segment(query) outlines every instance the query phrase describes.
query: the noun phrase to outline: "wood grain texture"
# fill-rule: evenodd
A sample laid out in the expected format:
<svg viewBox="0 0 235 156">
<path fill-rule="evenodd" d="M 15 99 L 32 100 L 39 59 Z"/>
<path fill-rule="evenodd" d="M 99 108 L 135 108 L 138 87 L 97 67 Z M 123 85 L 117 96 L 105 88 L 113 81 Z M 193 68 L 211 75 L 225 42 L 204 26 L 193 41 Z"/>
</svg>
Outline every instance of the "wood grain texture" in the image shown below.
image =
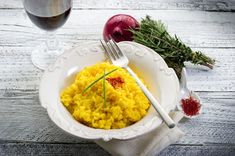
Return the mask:
<svg viewBox="0 0 235 156">
<path fill-rule="evenodd" d="M 19 90 L 1 90 L 0 95 L 0 140 L 13 140 L 26 141 L 56 143 L 56 142 L 67 143 L 76 143 L 87 142 L 87 141 L 71 136 L 61 130 L 55 125 L 52 123 L 47 115 L 46 110 L 40 106 L 38 98 L 38 92 L 34 90 L 29 91 Z M 235 92 L 199 92 L 203 105 L 203 114 L 197 118 L 189 120 L 183 120 L 179 125 L 186 134 L 178 143 L 185 144 L 199 144 L 210 143 L 235 144 L 235 96 Z"/>
<path fill-rule="evenodd" d="M 27 89 L 31 90 L 38 89 L 40 81 L 40 77 L 42 76 L 43 72 L 32 65 L 31 60 L 31 51 L 34 49 L 31 47 L 11 47 L 7 46 L 0 48 L 0 89 L 18 89 L 27 90 Z M 193 69 L 187 69 L 188 77 L 188 84 L 191 89 L 198 91 L 235 91 L 235 66 L 234 62 L 235 58 L 235 48 L 228 49 L 224 48 L 194 48 L 194 50 L 200 50 L 217 60 L 216 66 L 213 70 L 205 71 Z"/>
<path fill-rule="evenodd" d="M 176 34 L 180 38 L 187 44 L 193 47 L 235 47 L 235 13 L 226 13 L 222 12 L 214 14 L 213 12 L 190 11 L 164 10 L 73 10 L 70 17 L 63 27 L 57 31 L 58 37 L 63 43 L 76 44 L 80 40 L 97 40 L 102 38 L 103 27 L 108 18 L 116 14 L 121 13 L 130 14 L 140 21 L 143 18 L 148 14 L 154 19 L 163 21 L 167 26 L 169 31 L 172 35 Z M 42 32 L 32 24 L 25 14 L 20 10 L 0 10 L 0 33 L 1 37 L 0 42 L 0 46 L 33 46 L 44 40 L 45 36 L 42 36 Z"/>
<path fill-rule="evenodd" d="M 216 145 L 194 145 L 190 146 L 184 145 L 174 145 L 170 146 L 164 150 L 158 155 L 161 156 L 171 156 L 178 154 L 176 155 L 187 156 L 202 156 L 206 155 L 213 156 L 234 156 L 235 151 L 235 147 L 234 145 L 228 146 L 230 145 L 218 145 L 214 144 Z"/>
<path fill-rule="evenodd" d="M 3 156 L 13 156 L 38 155 L 42 156 L 40 155 L 46 156 L 44 155 L 56 156 L 60 155 L 61 156 L 66 156 L 70 155 L 77 156 L 107 156 L 111 155 L 109 154 L 100 147 L 98 145 L 90 143 L 91 144 L 62 144 L 64 143 L 57 144 L 35 143 L 8 143 L 4 142 L 6 143 L 0 143 L 0 151 L 1 151 L 0 155 Z M 228 146 L 226 145 L 194 145 L 188 146 L 190 145 L 185 145 L 175 144 L 177 145 L 172 145 L 165 149 L 160 153 L 155 155 L 157 156 L 176 155 L 176 154 L 182 156 L 182 155 L 189 156 L 187 155 L 194 156 L 204 155 L 223 156 L 234 156 L 235 150 L 235 146 L 233 145 Z"/>
<path fill-rule="evenodd" d="M 144 10 L 124 10 L 123 13 L 134 14 L 132 15 L 139 19 L 145 16 L 146 13 L 150 14 L 156 19 L 162 19 L 168 26 L 169 31 L 173 34 L 175 33 L 186 43 L 191 46 L 196 50 L 200 50 L 217 60 L 217 66 L 214 70 L 206 72 L 195 70 L 188 70 L 189 74 L 189 85 L 193 90 L 200 91 L 235 91 L 234 64 L 235 56 L 234 50 L 235 44 L 235 19 L 234 13 L 219 13 L 192 11 L 151 11 L 141 12 Z M 21 11 L 17 10 L 0 10 L 3 16 L 0 16 L 0 56 L 0 89 L 37 89 L 39 84 L 42 72 L 33 66 L 30 59 L 30 55 L 35 46 L 44 40 L 41 32 L 25 17 Z M 62 29 L 58 30 L 58 37 L 62 43 L 67 43 L 72 47 L 77 45 L 82 42 L 89 40 L 97 40 L 102 38 L 102 29 L 104 24 L 108 17 L 119 12 L 114 10 L 99 10 L 79 11 L 77 10 L 72 12 L 71 18 L 69 20 Z M 93 14 L 97 16 L 89 16 L 89 14 Z M 195 48 L 197 47 L 204 47 L 202 48 Z"/>
<path fill-rule="evenodd" d="M 235 57 L 235 50 L 234 48 L 230 49 L 224 49 L 220 48 L 216 49 L 206 48 L 194 48 L 192 49 L 201 51 L 209 56 L 210 56 L 216 60 L 216 64 L 213 70 L 204 71 L 195 69 L 187 68 L 188 81 L 188 85 L 192 90 L 199 91 L 235 91 L 235 63 L 234 65 Z"/>
<path fill-rule="evenodd" d="M 111 155 L 109 154 L 100 147 L 97 145 L 93 143 L 85 144 L 59 144 L 55 144 L 35 143 L 0 143 L 0 156 L 24 156 L 28 155 L 47 156 L 74 156 L 107 156 Z"/>
<path fill-rule="evenodd" d="M 140 0 L 142 1 L 130 0 L 126 1 L 120 0 L 100 0 L 98 1 L 94 0 L 73 0 L 74 2 L 73 8 L 76 9 L 130 9 L 137 10 L 141 9 L 148 10 L 166 10 L 170 9 L 179 10 L 194 10 L 213 11 L 234 11 L 235 9 L 235 1 L 233 0 Z M 0 4 L 0 8 L 9 9 L 16 9 L 23 8 L 23 6 L 21 0 L 2 0 Z"/>
<path fill-rule="evenodd" d="M 65 43 L 73 47 L 81 43 L 102 38 L 102 32 L 103 26 L 109 17 L 115 14 L 121 13 L 130 14 L 139 20 L 147 14 L 151 16 L 155 19 L 159 19 L 168 25 L 169 33 L 176 34 L 187 44 L 191 46 L 195 50 L 200 50 L 217 60 L 217 65 L 215 69 L 210 71 L 206 71 L 191 69 L 187 69 L 188 75 L 188 83 L 189 87 L 197 92 L 201 98 L 203 105 L 203 113 L 198 118 L 187 120 L 183 120 L 179 123 L 179 127 L 187 134 L 176 143 L 170 146 L 161 152 L 158 156 L 173 155 L 188 155 L 193 156 L 202 155 L 225 156 L 233 156 L 235 152 L 235 38 L 235 0 L 144 0 L 140 1 L 132 0 L 125 1 L 121 0 L 74 0 L 74 4 L 72 13 L 69 19 L 66 23 L 57 33 L 61 43 Z M 15 155 L 89 155 L 87 156 L 100 155 L 104 156 L 110 155 L 97 145 L 90 141 L 84 140 L 70 135 L 60 129 L 54 124 L 50 120 L 45 109 L 40 106 L 38 95 L 38 89 L 41 77 L 43 73 L 32 65 L 30 57 L 31 52 L 36 45 L 44 41 L 43 33 L 31 23 L 24 11 L 21 0 L 1 0 L 0 5 L 0 107 L 0 156 Z"/>
</svg>

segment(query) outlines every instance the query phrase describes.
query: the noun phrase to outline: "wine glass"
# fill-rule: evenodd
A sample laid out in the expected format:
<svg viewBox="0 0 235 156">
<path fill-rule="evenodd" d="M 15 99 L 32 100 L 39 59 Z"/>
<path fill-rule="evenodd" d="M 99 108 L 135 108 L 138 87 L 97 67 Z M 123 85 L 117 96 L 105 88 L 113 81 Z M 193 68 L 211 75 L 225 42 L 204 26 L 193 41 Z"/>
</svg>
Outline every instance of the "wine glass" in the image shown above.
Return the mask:
<svg viewBox="0 0 235 156">
<path fill-rule="evenodd" d="M 33 51 L 32 50 L 31 59 L 33 64 L 40 69 L 44 70 L 49 64 L 54 63 L 58 55 L 62 54 L 62 51 L 63 53 L 65 47 L 62 46 L 58 41 L 55 34 L 55 30 L 62 26 L 66 21 L 68 18 L 71 11 L 72 5 L 72 0 L 23 0 L 23 4 L 27 14 L 30 19 L 35 25 L 44 30 L 46 30 L 46 35 L 47 37 L 46 42 L 44 42 L 35 47 Z"/>
</svg>

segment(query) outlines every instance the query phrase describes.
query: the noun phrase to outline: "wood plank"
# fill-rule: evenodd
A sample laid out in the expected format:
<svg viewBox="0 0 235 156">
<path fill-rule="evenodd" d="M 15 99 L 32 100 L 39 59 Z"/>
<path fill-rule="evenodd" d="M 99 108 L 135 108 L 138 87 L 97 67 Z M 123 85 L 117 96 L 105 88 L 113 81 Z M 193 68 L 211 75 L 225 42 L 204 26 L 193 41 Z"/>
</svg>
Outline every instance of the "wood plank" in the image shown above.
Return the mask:
<svg viewBox="0 0 235 156">
<path fill-rule="evenodd" d="M 202 113 L 198 118 L 188 120 L 184 119 L 179 123 L 179 127 L 187 134 L 178 142 L 182 143 L 191 144 L 217 143 L 231 143 L 233 144 L 235 140 L 235 136 L 232 135 L 235 133 L 235 96 L 235 92 L 227 92 L 224 94 L 221 92 L 199 92 L 199 96 L 201 97 L 201 101 L 203 106 Z M 215 134 L 217 139 L 215 139 L 214 134 Z M 221 142 L 218 140 L 224 140 Z M 223 95 L 228 95 L 226 97 Z"/>
<path fill-rule="evenodd" d="M 168 25 L 170 32 L 175 33 L 185 42 L 192 47 L 217 47 L 218 49 L 205 48 L 199 49 L 218 60 L 217 64 L 219 67 L 212 71 L 208 72 L 204 72 L 195 70 L 189 71 L 189 85 L 193 90 L 202 91 L 235 91 L 234 66 L 234 48 L 228 49 L 226 48 L 235 46 L 235 19 L 233 13 L 215 13 L 188 11 L 147 11 L 157 19 L 163 19 Z M 43 39 L 40 31 L 31 24 L 29 20 L 26 20 L 21 12 L 16 10 L 12 11 L 6 10 L 8 11 L 0 11 L 3 16 L 0 16 L 0 32 L 1 36 L 0 43 L 0 56 L 1 54 L 0 63 L 1 68 L 0 71 L 0 89 L 37 89 L 42 72 L 34 67 L 31 63 L 30 58 L 30 54 L 37 44 L 43 41 Z M 63 42 L 74 46 L 81 42 L 88 40 L 96 40 L 101 38 L 103 23 L 106 21 L 101 18 L 96 19 L 92 16 L 88 16 L 89 13 L 108 18 L 110 14 L 118 13 L 118 11 L 108 10 L 96 11 L 75 11 L 64 27 L 58 31 L 59 39 Z M 132 14 L 139 18 L 144 16 L 145 14 L 140 11 L 132 10 L 123 11 Z M 77 18 L 81 20 L 73 20 Z M 34 39 L 38 36 L 38 40 Z M 184 17 L 182 20 L 182 14 Z M 218 47 L 224 47 L 222 49 Z"/>
<path fill-rule="evenodd" d="M 32 65 L 30 55 L 33 48 L 31 47 L 11 47 L 7 46 L 0 48 L 0 89 L 20 89 L 24 90 L 28 89 L 30 90 L 34 89 L 38 89 L 40 81 L 40 77 L 42 76 L 43 72 Z M 216 63 L 217 67 L 210 71 L 206 71 L 191 69 L 187 69 L 188 77 L 188 84 L 191 89 L 197 91 L 235 91 L 235 66 L 234 62 L 235 58 L 235 48 L 228 49 L 220 48 L 194 48 L 194 50 L 200 50 L 218 61 Z"/>
<path fill-rule="evenodd" d="M 32 155 L 48 155 L 53 156 L 62 155 L 60 156 L 67 155 L 71 155 L 84 156 L 82 155 L 91 156 L 107 156 L 111 154 L 109 154 L 96 144 L 67 144 L 59 143 L 61 144 L 55 143 L 56 144 L 36 143 L 7 143 L 2 142 L 4 143 L 0 143 L 0 149 L 1 153 L 0 155 L 9 156 L 15 155 L 19 156 Z M 176 155 L 183 156 L 181 155 L 199 156 L 197 155 L 209 156 L 213 155 L 214 156 L 233 156 L 235 152 L 235 146 L 233 145 L 192 145 L 190 146 L 177 144 L 179 145 L 171 145 L 156 155 L 161 156 L 171 155 L 178 156 Z"/>
<path fill-rule="evenodd" d="M 193 1 L 189 0 L 145 0 L 140 2 L 133 0 L 128 1 L 112 0 L 91 1 L 78 0 L 74 0 L 74 9 L 70 18 L 63 28 L 58 31 L 60 41 L 73 45 L 74 46 L 80 42 L 88 40 L 97 40 L 101 37 L 103 25 L 108 18 L 113 14 L 122 13 L 130 14 L 139 19 L 146 14 L 150 14 L 155 18 L 161 19 L 168 24 L 170 33 L 177 33 L 182 40 L 191 46 L 204 52 L 218 60 L 218 67 L 212 71 L 206 72 L 195 70 L 187 70 L 189 74 L 189 87 L 197 91 L 202 98 L 203 105 L 203 113 L 200 117 L 189 120 L 184 120 L 178 125 L 187 133 L 178 143 L 170 146 L 159 154 L 162 155 L 234 155 L 235 151 L 235 106 L 235 69 L 234 65 L 235 55 L 235 22 L 234 13 L 219 13 L 192 11 L 190 10 L 223 11 L 235 11 L 235 0 L 197 0 Z M 40 105 L 38 99 L 38 86 L 42 72 L 34 67 L 30 61 L 30 53 L 36 44 L 44 40 L 41 35 L 42 33 L 31 24 L 23 12 L 21 1 L 17 0 L 2 0 L 0 3 L 0 32 L 1 37 L 0 42 L 0 150 L 0 155 L 107 155 L 109 154 L 91 142 L 71 136 L 61 130 L 50 121 L 45 110 Z"/>
<path fill-rule="evenodd" d="M 232 146 L 226 145 L 194 145 L 190 146 L 184 145 L 172 145 L 162 151 L 158 156 L 175 155 L 183 156 L 181 155 L 190 156 L 227 156 L 233 156 L 235 152 L 235 147 L 233 144 Z"/>
<path fill-rule="evenodd" d="M 87 141 L 71 136 L 61 130 L 51 122 L 47 115 L 46 110 L 40 106 L 38 98 L 38 92 L 35 90 L 0 90 L 0 140 L 4 140 L 15 141 L 13 140 L 24 141 L 43 142 L 54 143 L 58 142 L 65 143 L 86 143 Z M 235 104 L 235 92 L 199 92 L 203 105 L 203 113 L 197 118 L 189 120 L 183 120 L 178 126 L 187 134 L 177 143 L 184 144 L 194 144 L 217 143 L 224 143 L 235 144 Z"/>
<path fill-rule="evenodd" d="M 170 9 L 191 10 L 196 10 L 217 11 L 234 11 L 235 9 L 235 1 L 233 0 L 180 0 L 146 0 L 142 1 L 130 0 L 126 1 L 120 0 L 98 0 L 100 1 L 92 0 L 87 1 L 85 0 L 74 0 L 74 3 L 73 8 L 76 9 L 108 9 L 106 8 L 113 9 L 144 9 L 148 10 L 163 9 L 165 10 Z M 0 8 L 16 9 L 23 8 L 22 3 L 20 0 L 2 0 L 0 4 Z"/>
<path fill-rule="evenodd" d="M 7 106 L 7 108 L 0 110 L 0 130 L 2 137 L 0 137 L 0 140 L 14 140 L 33 141 L 37 142 L 38 141 L 49 142 L 53 140 L 53 142 L 84 142 L 84 140 L 74 137 L 66 133 L 60 129 L 54 124 L 50 120 L 45 109 L 43 109 L 39 103 L 38 96 L 38 91 L 26 91 L 24 94 L 24 91 L 17 91 L 12 94 L 9 90 L 2 94 L 1 99 L 0 105 L 4 107 Z"/>
<path fill-rule="evenodd" d="M 0 151 L 1 151 L 0 155 L 3 156 L 11 156 L 15 155 L 19 156 L 32 155 L 39 155 L 46 156 L 44 155 L 57 156 L 66 156 L 70 155 L 83 156 L 106 156 L 110 155 L 100 147 L 97 145 L 93 143 L 89 144 L 64 144 L 58 143 L 54 144 L 36 143 L 6 143 L 2 142 L 4 143 L 0 143 Z"/>
<path fill-rule="evenodd" d="M 168 27 L 169 32 L 173 34 L 177 34 L 185 43 L 193 47 L 235 47 L 235 18 L 234 13 L 223 13 L 225 12 L 217 13 L 210 12 L 190 11 L 166 10 L 74 10 L 67 22 L 57 33 L 59 38 L 63 43 L 76 44 L 80 40 L 97 40 L 102 38 L 103 27 L 108 18 L 115 14 L 121 13 L 130 14 L 139 20 L 147 15 L 149 15 L 156 19 L 162 20 Z M 45 41 L 40 30 L 34 26 L 23 12 L 19 10 L 0 10 L 0 33 L 1 37 L 0 42 L 0 46 L 32 46 L 36 45 L 40 42 Z M 103 18 L 96 18 L 101 17 Z"/>
<path fill-rule="evenodd" d="M 234 65 L 235 57 L 235 53 L 234 49 L 227 49 L 224 51 L 223 49 L 197 48 L 192 48 L 197 51 L 197 50 L 201 51 L 209 56 L 210 56 L 216 60 L 216 64 L 213 70 L 205 71 L 194 69 L 187 68 L 188 81 L 188 85 L 192 90 L 199 91 L 234 91 L 235 89 L 235 63 Z"/>
</svg>

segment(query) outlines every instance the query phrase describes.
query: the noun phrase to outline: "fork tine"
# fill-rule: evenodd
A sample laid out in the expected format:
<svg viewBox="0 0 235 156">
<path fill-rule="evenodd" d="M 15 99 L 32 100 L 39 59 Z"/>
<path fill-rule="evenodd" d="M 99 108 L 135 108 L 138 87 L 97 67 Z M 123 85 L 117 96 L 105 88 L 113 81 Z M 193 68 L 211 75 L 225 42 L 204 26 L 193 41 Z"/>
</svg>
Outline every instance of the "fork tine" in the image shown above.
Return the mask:
<svg viewBox="0 0 235 156">
<path fill-rule="evenodd" d="M 116 50 L 111 42 L 112 41 L 108 41 L 108 43 L 113 52 L 113 53 L 116 57 L 118 59 L 120 57 L 117 52 L 117 50 Z"/>
<path fill-rule="evenodd" d="M 116 55 L 116 51 L 112 49 L 114 48 L 111 48 L 111 45 L 109 41 L 108 42 L 108 38 L 106 38 L 107 42 L 104 40 L 104 44 L 107 48 L 107 51 L 113 59 L 114 60 L 118 59 L 118 56 Z"/>
<path fill-rule="evenodd" d="M 109 36 L 111 40 L 115 46 L 117 50 L 119 55 L 122 56 L 124 56 L 124 54 L 116 43 L 111 35 L 109 35 Z"/>
<path fill-rule="evenodd" d="M 110 53 L 104 44 L 102 40 L 100 40 L 100 44 L 101 42 L 103 49 L 104 47 L 105 52 L 108 56 L 111 61 L 113 62 L 114 60 Z"/>
<path fill-rule="evenodd" d="M 107 36 L 106 40 L 108 41 L 106 43 L 108 47 L 111 51 L 112 55 L 115 56 L 115 59 L 118 59 L 119 57 L 118 53 L 117 55 L 117 50 L 115 50 L 115 49 L 110 41 L 110 40 Z"/>
<path fill-rule="evenodd" d="M 117 55 L 115 55 L 115 51 L 113 51 L 113 49 L 109 47 L 111 47 L 108 43 L 110 42 L 105 42 L 107 41 L 104 42 L 106 47 L 107 47 L 108 51 L 108 52 L 113 59 L 114 60 L 118 59 Z"/>
</svg>

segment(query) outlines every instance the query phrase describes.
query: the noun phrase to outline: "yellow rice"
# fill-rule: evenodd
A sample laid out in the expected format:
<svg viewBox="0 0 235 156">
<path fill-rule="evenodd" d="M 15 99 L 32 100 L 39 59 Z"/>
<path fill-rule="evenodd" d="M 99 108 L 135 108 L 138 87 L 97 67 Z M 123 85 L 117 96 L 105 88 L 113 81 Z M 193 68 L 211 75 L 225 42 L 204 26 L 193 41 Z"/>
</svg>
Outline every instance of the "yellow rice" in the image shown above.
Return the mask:
<svg viewBox="0 0 235 156">
<path fill-rule="evenodd" d="M 104 129 L 116 129 L 125 127 L 130 125 L 140 120 L 144 116 L 145 116 L 150 105 L 148 100 L 143 93 L 136 83 L 134 79 L 130 76 L 128 72 L 121 68 L 113 65 L 107 62 L 103 62 L 85 68 L 77 74 L 75 81 L 69 86 L 62 91 L 61 96 L 61 101 L 68 110 L 76 120 L 90 127 Z M 111 78 L 120 77 L 124 82 L 120 87 L 114 88 L 106 79 L 105 83 L 106 87 L 106 105 L 104 105 L 103 90 L 103 80 L 100 80 L 89 89 L 85 92 L 83 92 L 85 88 L 95 80 L 104 74 L 105 69 L 106 73 L 117 68 L 119 69 L 106 76 L 106 78 Z"/>
</svg>

